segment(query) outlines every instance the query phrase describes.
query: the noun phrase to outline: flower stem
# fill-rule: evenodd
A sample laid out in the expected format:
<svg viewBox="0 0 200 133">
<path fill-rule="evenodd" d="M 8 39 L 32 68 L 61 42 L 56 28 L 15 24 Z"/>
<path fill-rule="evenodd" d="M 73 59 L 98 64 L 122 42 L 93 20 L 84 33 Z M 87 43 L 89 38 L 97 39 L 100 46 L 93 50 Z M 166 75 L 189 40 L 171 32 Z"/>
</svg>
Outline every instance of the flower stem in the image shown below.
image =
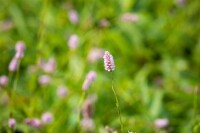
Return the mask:
<svg viewBox="0 0 200 133">
<path fill-rule="evenodd" d="M 120 121 L 121 129 L 121 133 L 123 133 L 123 124 L 121 116 L 120 108 L 119 107 L 119 103 L 116 92 L 114 88 L 114 82 L 113 78 L 113 74 L 111 71 L 112 81 L 112 90 L 114 94 L 116 102 L 116 106 L 119 117 Z"/>
<path fill-rule="evenodd" d="M 82 94 L 81 98 L 78 105 L 78 129 L 81 130 L 81 125 L 80 121 L 81 117 L 81 106 L 84 100 L 86 95 L 86 91 L 83 91 Z"/>
</svg>

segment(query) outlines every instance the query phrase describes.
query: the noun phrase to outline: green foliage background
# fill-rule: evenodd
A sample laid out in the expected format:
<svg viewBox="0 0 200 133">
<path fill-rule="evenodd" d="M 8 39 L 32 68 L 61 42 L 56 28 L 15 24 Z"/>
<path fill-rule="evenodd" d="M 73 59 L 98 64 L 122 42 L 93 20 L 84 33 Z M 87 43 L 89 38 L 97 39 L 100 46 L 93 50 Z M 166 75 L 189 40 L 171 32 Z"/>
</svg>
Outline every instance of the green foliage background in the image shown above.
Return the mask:
<svg viewBox="0 0 200 133">
<path fill-rule="evenodd" d="M 43 112 L 48 111 L 52 112 L 54 116 L 54 122 L 37 131 L 38 132 L 59 133 L 75 133 L 77 124 L 76 119 L 77 114 L 76 109 L 82 93 L 81 87 L 87 73 L 91 70 L 97 71 L 97 77 L 91 88 L 88 91 L 88 95 L 92 94 L 96 94 L 97 100 L 94 106 L 94 112 L 93 117 L 95 124 L 95 128 L 94 132 L 104 132 L 103 130 L 106 125 L 120 131 L 119 119 L 117 115 L 114 96 L 111 90 L 111 78 L 110 73 L 106 72 L 103 67 L 103 59 L 93 63 L 89 63 L 87 59 L 88 54 L 91 48 L 100 48 L 110 51 L 114 58 L 116 67 L 114 74 L 114 78 L 115 88 L 118 94 L 125 130 L 126 132 L 133 131 L 140 133 L 168 132 L 181 133 L 200 132 L 199 102 L 198 97 L 195 101 L 194 86 L 199 85 L 200 77 L 200 2 L 197 0 L 185 0 L 185 3 L 180 4 L 181 0 L 162 0 L 158 1 L 154 0 L 30 0 L 0 0 L 0 75 L 9 75 L 9 86 L 0 90 L 0 99 L 12 92 L 13 88 L 16 82 L 16 89 L 13 99 L 8 99 L 8 104 L 0 104 L 0 132 L 10 132 L 7 123 L 11 111 L 17 122 L 17 130 L 25 132 L 36 132 L 36 130 L 28 127 L 24 125 L 23 120 L 28 117 L 40 117 Z M 53 80 L 48 86 L 41 87 L 38 83 L 38 76 L 44 73 L 39 70 L 33 73 L 28 70 L 29 66 L 37 64 L 39 58 L 43 58 L 47 59 L 51 57 L 55 57 L 57 64 L 57 69 L 51 76 Z M 15 43 L 19 40 L 23 40 L 26 45 L 25 55 L 20 65 L 19 74 L 9 74 L 8 67 L 10 61 L 15 53 Z M 75 51 L 70 50 L 67 44 L 67 40 L 70 35 L 76 33 L 81 41 Z M 169 127 L 160 131 L 156 130 L 154 126 L 154 120 L 158 118 L 165 118 L 169 119 Z M 127 12 L 131 12 L 137 14 L 140 18 L 137 22 L 133 23 L 121 21 L 120 16 Z M 56 95 L 56 88 L 62 84 L 66 85 L 69 89 L 69 93 L 66 99 L 62 100 Z M 68 18 L 69 8 L 75 9 L 79 14 L 80 19 L 77 25 L 71 24 Z M 108 27 L 104 28 L 100 27 L 99 22 L 103 19 L 107 19 L 110 23 Z M 3 27 L 4 21 L 11 21 L 12 27 L 6 31 Z"/>
</svg>

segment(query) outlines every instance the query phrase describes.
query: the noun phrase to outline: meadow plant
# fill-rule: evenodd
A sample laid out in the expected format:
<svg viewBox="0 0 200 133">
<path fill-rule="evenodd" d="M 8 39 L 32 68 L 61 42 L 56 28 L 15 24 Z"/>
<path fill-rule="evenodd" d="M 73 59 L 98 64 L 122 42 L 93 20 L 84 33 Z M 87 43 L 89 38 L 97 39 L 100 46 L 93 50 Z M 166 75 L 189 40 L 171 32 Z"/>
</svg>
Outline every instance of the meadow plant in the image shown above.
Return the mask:
<svg viewBox="0 0 200 133">
<path fill-rule="evenodd" d="M 70 10 L 69 13 L 69 19 L 72 24 L 76 25 L 77 24 L 79 20 L 79 16 L 76 10 Z"/>
<path fill-rule="evenodd" d="M 52 78 L 48 75 L 40 75 L 38 79 L 39 84 L 43 86 L 44 85 L 46 85 L 50 83 L 51 79 Z"/>
<path fill-rule="evenodd" d="M 76 34 L 72 34 L 69 38 L 68 41 L 68 45 L 71 50 L 72 50 L 76 49 L 79 43 L 79 38 Z"/>
<path fill-rule="evenodd" d="M 164 128 L 168 126 L 169 122 L 169 120 L 165 118 L 158 118 L 160 119 L 156 119 L 154 123 L 155 127 L 158 128 Z"/>
<path fill-rule="evenodd" d="M 87 57 L 88 62 L 93 63 L 99 60 L 100 58 L 101 60 L 104 54 L 104 50 L 99 48 L 92 48 L 89 53 Z"/>
<path fill-rule="evenodd" d="M 96 72 L 92 71 L 90 71 L 87 75 L 82 86 L 83 91 L 87 91 L 87 90 L 93 82 L 95 80 L 96 76 Z"/>
<path fill-rule="evenodd" d="M 41 128 L 42 127 L 42 123 L 40 119 L 36 118 L 28 118 L 26 119 L 25 119 L 24 123 L 29 126 L 32 127 L 37 128 Z"/>
<path fill-rule="evenodd" d="M 6 75 L 2 75 L 1 77 L 0 75 L 0 86 L 4 87 L 8 85 L 8 81 L 9 81 L 7 76 Z"/>
<path fill-rule="evenodd" d="M 65 98 L 67 96 L 68 90 L 66 87 L 62 85 L 63 86 L 59 86 L 57 89 L 57 95 L 61 98 Z"/>
<path fill-rule="evenodd" d="M 40 62 L 40 65 L 39 65 L 42 70 L 47 73 L 53 73 L 55 71 L 56 67 L 56 63 L 54 58 L 52 58 L 54 57 L 50 58 L 47 62 L 43 61 Z"/>
<path fill-rule="evenodd" d="M 43 124 L 48 124 L 52 122 L 53 121 L 53 117 L 52 113 L 48 112 L 44 112 L 46 113 L 42 114 L 41 120 Z"/>
<path fill-rule="evenodd" d="M 9 118 L 8 123 L 9 128 L 14 129 L 16 125 L 16 120 L 13 118 Z"/>
<path fill-rule="evenodd" d="M 104 67 L 106 71 L 111 72 L 112 80 L 112 90 L 114 94 L 116 102 L 116 106 L 120 121 L 121 129 L 121 133 L 123 133 L 123 125 L 122 121 L 121 114 L 119 106 L 119 103 L 116 92 L 114 88 L 113 74 L 112 73 L 115 69 L 115 65 L 113 57 L 108 51 L 105 51 L 105 53 L 103 57 L 104 61 Z"/>
</svg>

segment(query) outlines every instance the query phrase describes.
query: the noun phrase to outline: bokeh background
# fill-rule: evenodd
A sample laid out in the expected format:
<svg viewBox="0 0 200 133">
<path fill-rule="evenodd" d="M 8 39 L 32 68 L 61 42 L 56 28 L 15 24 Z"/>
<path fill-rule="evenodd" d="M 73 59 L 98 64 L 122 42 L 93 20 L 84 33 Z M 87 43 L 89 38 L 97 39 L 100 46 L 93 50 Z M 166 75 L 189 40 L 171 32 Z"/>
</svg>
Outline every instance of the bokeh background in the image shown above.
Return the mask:
<svg viewBox="0 0 200 133">
<path fill-rule="evenodd" d="M 115 105 L 115 99 L 111 89 L 111 74 L 104 70 L 102 55 L 105 50 L 109 51 L 114 57 L 116 68 L 113 73 L 114 79 L 114 86 L 118 95 L 125 132 L 130 131 L 140 133 L 200 133 L 199 98 L 198 88 L 200 81 L 200 0 L 162 0 L 158 1 L 154 0 L 30 0 L 0 0 L 0 75 L 6 75 L 8 79 L 7 83 L 2 82 L 0 92 L 0 132 L 11 132 L 8 122 L 9 118 L 16 119 L 15 132 L 71 133 L 80 132 L 77 129 L 77 116 L 83 91 L 82 86 L 88 72 L 93 70 L 96 74 L 96 78 L 88 89 L 85 99 L 81 104 L 83 106 L 86 99 L 90 101 L 89 108 L 92 113 L 90 117 L 89 121 L 81 121 L 81 126 L 82 132 L 109 133 L 113 130 L 120 132 L 120 124 Z M 18 61 L 18 69 L 15 71 L 9 71 L 8 67 L 11 61 L 15 56 L 15 45 L 18 43 L 25 43 L 24 57 Z M 51 121 L 39 128 L 30 126 L 24 121 L 28 118 L 36 118 L 40 120 L 42 115 L 46 112 L 51 113 L 53 117 Z M 60 87 L 65 89 L 60 92 L 58 91 Z M 81 120 L 85 119 L 81 114 Z"/>
</svg>

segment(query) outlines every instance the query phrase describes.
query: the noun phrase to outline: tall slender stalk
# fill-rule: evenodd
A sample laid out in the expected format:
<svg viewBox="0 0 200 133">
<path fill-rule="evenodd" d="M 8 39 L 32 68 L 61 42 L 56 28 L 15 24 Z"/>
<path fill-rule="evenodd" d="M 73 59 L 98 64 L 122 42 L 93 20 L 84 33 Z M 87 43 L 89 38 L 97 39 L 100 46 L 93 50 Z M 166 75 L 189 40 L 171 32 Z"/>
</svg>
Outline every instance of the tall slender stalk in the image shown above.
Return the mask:
<svg viewBox="0 0 200 133">
<path fill-rule="evenodd" d="M 199 122 L 197 125 L 195 125 L 196 121 L 196 117 L 197 113 L 198 109 L 197 111 L 198 107 L 197 108 L 198 104 L 198 94 L 197 96 L 198 92 L 198 87 L 197 85 L 194 89 L 194 94 L 193 107 L 194 108 L 193 121 L 194 125 L 193 130 L 194 133 L 198 133 L 197 132 L 199 126 Z"/>
<path fill-rule="evenodd" d="M 112 90 L 114 94 L 116 102 L 116 106 L 118 114 L 120 121 L 121 129 L 121 133 L 123 133 L 124 129 L 123 131 L 123 124 L 122 120 L 121 113 L 119 106 L 119 103 L 116 92 L 114 88 L 114 81 L 113 76 L 113 72 L 111 72 L 112 80 Z"/>
<path fill-rule="evenodd" d="M 86 91 L 83 91 L 82 94 L 81 98 L 78 105 L 78 130 L 81 130 L 81 125 L 80 121 L 81 117 L 81 106 L 84 100 L 86 95 Z"/>
</svg>

